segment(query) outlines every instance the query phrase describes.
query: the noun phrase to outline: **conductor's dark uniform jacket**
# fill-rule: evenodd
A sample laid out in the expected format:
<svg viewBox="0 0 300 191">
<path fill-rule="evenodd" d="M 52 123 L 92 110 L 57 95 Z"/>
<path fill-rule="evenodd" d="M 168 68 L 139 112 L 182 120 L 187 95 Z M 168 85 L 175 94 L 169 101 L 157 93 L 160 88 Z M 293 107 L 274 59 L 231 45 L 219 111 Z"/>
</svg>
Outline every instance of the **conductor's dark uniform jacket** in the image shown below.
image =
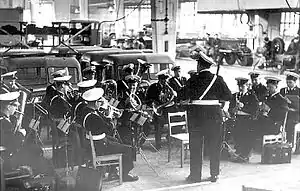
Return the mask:
<svg viewBox="0 0 300 191">
<path fill-rule="evenodd" d="M 195 125 L 203 120 L 205 121 L 209 120 L 222 121 L 222 113 L 220 105 L 203 105 L 200 110 L 198 106 L 191 106 L 188 112 L 190 117 L 189 118 L 192 123 L 188 131 L 198 131 L 202 129 Z M 196 75 L 192 76 L 188 81 L 187 85 L 185 89 L 187 99 L 194 100 L 198 100 L 212 80 L 214 75 L 209 70 L 203 70 Z M 221 76 L 218 76 L 216 80 L 211 88 L 202 100 L 216 100 L 229 101 L 231 98 L 231 92 Z"/>
</svg>

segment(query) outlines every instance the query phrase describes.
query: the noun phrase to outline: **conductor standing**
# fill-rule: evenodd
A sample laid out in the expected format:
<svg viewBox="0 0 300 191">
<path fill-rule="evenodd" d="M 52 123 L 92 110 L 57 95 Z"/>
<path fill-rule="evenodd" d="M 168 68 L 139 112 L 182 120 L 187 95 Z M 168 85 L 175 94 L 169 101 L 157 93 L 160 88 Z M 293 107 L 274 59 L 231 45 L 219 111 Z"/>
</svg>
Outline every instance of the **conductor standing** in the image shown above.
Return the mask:
<svg viewBox="0 0 300 191">
<path fill-rule="evenodd" d="M 190 175 L 185 179 L 189 182 L 194 182 L 207 181 L 216 182 L 218 178 L 219 172 L 220 158 L 222 127 L 222 110 L 220 101 L 227 101 L 231 99 L 231 92 L 221 76 L 215 75 L 209 71 L 210 66 L 214 63 L 211 58 L 210 58 L 200 51 L 196 58 L 197 62 L 197 69 L 198 73 L 190 78 L 187 83 L 186 90 L 186 98 L 190 101 L 190 105 L 188 109 L 188 121 L 190 152 Z M 209 146 L 210 170 L 210 176 L 207 180 L 201 179 L 202 171 L 203 149 L 205 138 Z"/>
</svg>

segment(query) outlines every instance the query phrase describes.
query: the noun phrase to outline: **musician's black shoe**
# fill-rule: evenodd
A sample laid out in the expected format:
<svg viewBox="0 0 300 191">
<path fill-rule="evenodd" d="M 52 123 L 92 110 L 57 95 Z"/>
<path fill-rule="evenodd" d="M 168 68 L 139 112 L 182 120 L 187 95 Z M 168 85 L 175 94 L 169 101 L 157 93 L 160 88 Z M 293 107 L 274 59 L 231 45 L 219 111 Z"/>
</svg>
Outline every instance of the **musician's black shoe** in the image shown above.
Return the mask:
<svg viewBox="0 0 300 191">
<path fill-rule="evenodd" d="M 249 158 L 247 157 L 237 156 L 237 157 L 231 160 L 231 162 L 240 163 L 245 163 L 249 162 Z"/>
<path fill-rule="evenodd" d="M 112 181 L 117 180 L 119 179 L 119 175 L 115 173 L 110 173 L 107 178 L 106 180 L 108 181 Z"/>
<path fill-rule="evenodd" d="M 201 178 L 197 178 L 193 177 L 190 175 L 188 177 L 187 176 L 185 180 L 189 183 L 194 183 L 201 182 Z"/>
<path fill-rule="evenodd" d="M 139 180 L 139 177 L 137 176 L 132 175 L 128 174 L 126 175 L 124 175 L 123 178 L 124 182 L 133 182 Z"/>
<path fill-rule="evenodd" d="M 207 181 L 213 182 L 217 182 L 218 178 L 218 176 L 216 175 L 203 179 L 201 179 L 201 182 L 209 182 Z"/>
</svg>

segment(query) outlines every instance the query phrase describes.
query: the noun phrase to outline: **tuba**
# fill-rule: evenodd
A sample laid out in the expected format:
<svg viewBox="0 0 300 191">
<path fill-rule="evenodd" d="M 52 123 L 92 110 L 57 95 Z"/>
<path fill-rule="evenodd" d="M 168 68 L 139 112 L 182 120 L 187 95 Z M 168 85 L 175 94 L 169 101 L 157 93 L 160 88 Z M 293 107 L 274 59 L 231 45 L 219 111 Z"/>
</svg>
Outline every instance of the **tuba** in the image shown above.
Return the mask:
<svg viewBox="0 0 300 191">
<path fill-rule="evenodd" d="M 161 92 L 160 91 L 159 99 L 162 104 L 157 106 L 154 102 L 153 105 L 153 112 L 158 116 L 162 116 L 162 109 L 168 107 L 173 106 L 175 104 L 174 99 L 177 95 L 176 95 L 177 93 L 170 87 L 168 83 L 166 83 L 166 88 L 163 88 Z"/>
</svg>

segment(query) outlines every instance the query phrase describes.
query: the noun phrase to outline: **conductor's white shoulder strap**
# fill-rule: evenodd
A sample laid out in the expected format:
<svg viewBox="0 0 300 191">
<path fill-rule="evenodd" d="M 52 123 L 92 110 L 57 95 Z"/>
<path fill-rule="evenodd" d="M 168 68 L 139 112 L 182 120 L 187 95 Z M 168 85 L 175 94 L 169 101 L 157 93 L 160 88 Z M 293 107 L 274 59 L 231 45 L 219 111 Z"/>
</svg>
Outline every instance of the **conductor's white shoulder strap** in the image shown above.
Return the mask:
<svg viewBox="0 0 300 191">
<path fill-rule="evenodd" d="M 215 82 L 217 78 L 217 74 L 216 76 L 215 74 L 212 80 L 209 85 L 208 85 L 206 89 L 203 93 L 199 98 L 199 100 L 202 100 L 203 98 L 208 92 L 211 88 L 212 86 Z"/>
</svg>

